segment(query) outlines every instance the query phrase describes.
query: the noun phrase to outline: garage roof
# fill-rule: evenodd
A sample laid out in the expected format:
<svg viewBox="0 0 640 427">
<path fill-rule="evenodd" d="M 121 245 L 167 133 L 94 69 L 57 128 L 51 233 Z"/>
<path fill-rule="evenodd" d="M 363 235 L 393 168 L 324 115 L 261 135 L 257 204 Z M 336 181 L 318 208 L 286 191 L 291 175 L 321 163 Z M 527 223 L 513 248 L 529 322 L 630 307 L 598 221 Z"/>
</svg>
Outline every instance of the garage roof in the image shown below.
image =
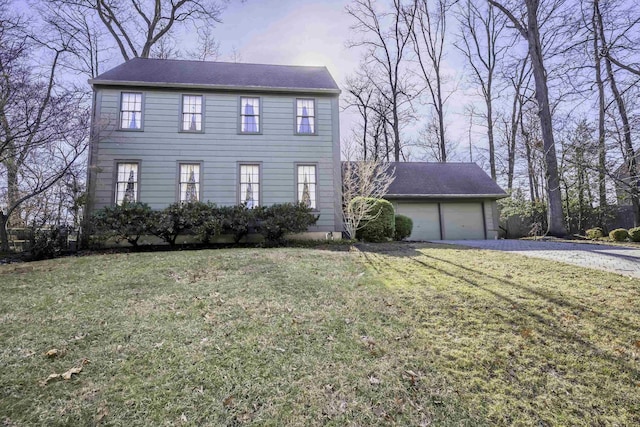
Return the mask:
<svg viewBox="0 0 640 427">
<path fill-rule="evenodd" d="M 205 88 L 231 90 L 236 89 L 339 94 L 340 90 L 326 67 L 277 65 L 180 60 L 134 58 L 88 81 L 93 85 L 114 85 L 171 87 L 180 88 Z"/>
<path fill-rule="evenodd" d="M 495 199 L 507 197 L 505 191 L 499 186 L 475 163 L 440 163 L 418 162 L 393 162 L 390 167 L 395 170 L 395 179 L 390 186 L 386 198 L 480 198 Z"/>
</svg>

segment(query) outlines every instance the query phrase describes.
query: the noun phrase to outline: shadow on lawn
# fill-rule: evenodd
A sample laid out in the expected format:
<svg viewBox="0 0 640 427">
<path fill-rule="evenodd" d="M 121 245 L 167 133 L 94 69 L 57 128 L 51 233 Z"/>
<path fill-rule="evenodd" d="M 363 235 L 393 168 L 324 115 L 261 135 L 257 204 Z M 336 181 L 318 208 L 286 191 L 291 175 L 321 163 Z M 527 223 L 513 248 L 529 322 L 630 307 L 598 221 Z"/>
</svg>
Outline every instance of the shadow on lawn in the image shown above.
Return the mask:
<svg viewBox="0 0 640 427">
<path fill-rule="evenodd" d="M 412 272 L 402 269 L 397 263 L 378 257 L 372 257 L 373 254 L 393 257 L 406 258 L 425 268 L 458 280 L 459 282 L 483 291 L 519 309 L 521 313 L 537 324 L 539 330 L 561 340 L 573 342 L 583 347 L 595 357 L 606 359 L 620 368 L 633 374 L 636 378 L 640 377 L 640 371 L 634 366 L 617 355 L 598 346 L 574 333 L 562 329 L 553 316 L 547 316 L 528 308 L 520 302 L 472 278 L 473 275 L 486 278 L 493 282 L 509 288 L 520 290 L 558 307 L 582 314 L 586 313 L 606 320 L 613 325 L 599 324 L 598 328 L 607 330 L 614 336 L 619 336 L 621 332 L 630 337 L 634 336 L 640 328 L 640 324 L 631 324 L 615 316 L 596 310 L 592 307 L 549 295 L 535 288 L 464 265 L 416 250 L 434 248 L 464 250 L 481 251 L 476 248 L 436 244 L 406 244 L 357 245 L 370 266 L 380 274 L 390 270 L 394 271 L 402 277 L 408 277 Z M 438 263 L 451 267 L 451 271 L 437 265 Z"/>
</svg>

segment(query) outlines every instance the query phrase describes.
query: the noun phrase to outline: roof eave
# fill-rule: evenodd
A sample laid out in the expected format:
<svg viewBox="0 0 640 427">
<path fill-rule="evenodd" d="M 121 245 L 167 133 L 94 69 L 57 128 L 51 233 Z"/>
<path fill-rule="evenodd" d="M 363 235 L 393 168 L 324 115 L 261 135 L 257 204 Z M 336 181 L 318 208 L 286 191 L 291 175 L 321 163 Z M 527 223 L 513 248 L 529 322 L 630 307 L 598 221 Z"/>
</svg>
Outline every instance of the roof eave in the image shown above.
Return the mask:
<svg viewBox="0 0 640 427">
<path fill-rule="evenodd" d="M 312 93 L 338 95 L 342 93 L 340 89 L 316 88 L 299 88 L 281 87 L 259 86 L 236 86 L 220 85 L 161 82 L 126 81 L 116 80 L 88 79 L 88 83 L 93 87 L 98 86 L 121 86 L 144 87 L 171 88 L 196 89 L 202 89 L 228 91 L 249 91 L 272 92 L 305 93 Z"/>
<path fill-rule="evenodd" d="M 500 193 L 498 194 L 387 194 L 383 197 L 387 198 L 404 199 L 473 199 L 471 198 L 480 199 L 499 199 L 509 197 L 507 193 Z"/>
</svg>

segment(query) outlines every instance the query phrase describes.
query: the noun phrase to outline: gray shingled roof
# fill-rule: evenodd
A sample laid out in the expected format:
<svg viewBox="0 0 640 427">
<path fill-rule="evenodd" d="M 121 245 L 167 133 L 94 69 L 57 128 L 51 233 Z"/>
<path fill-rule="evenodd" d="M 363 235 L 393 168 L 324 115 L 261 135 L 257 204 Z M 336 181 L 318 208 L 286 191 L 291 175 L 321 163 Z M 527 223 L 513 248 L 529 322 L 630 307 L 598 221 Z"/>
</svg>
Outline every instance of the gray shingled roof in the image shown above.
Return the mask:
<svg viewBox="0 0 640 427">
<path fill-rule="evenodd" d="M 439 198 L 499 198 L 508 196 L 476 163 L 437 163 L 415 162 L 396 162 L 390 167 L 395 168 L 395 179 L 388 191 L 387 197 L 392 198 L 396 197 Z"/>
<path fill-rule="evenodd" d="M 334 93 L 340 93 L 339 89 L 326 67 L 294 66 L 217 62 L 134 58 L 108 71 L 89 81 L 93 85 L 121 85 L 210 88 L 236 88 Z"/>
</svg>

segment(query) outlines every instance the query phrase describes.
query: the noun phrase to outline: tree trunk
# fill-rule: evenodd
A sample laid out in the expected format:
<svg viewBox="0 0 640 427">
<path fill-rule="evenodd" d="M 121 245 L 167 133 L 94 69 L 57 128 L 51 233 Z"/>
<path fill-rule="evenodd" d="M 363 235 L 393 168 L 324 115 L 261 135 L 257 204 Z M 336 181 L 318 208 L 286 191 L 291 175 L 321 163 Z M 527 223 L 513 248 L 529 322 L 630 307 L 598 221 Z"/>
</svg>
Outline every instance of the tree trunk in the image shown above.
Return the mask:
<svg viewBox="0 0 640 427">
<path fill-rule="evenodd" d="M 491 79 L 489 79 L 488 92 L 488 96 L 485 98 L 487 111 L 487 134 L 488 138 L 489 152 L 490 168 L 491 178 L 495 181 L 497 180 L 494 139 L 493 124 L 491 93 Z"/>
<path fill-rule="evenodd" d="M 398 117 L 398 112 L 394 102 L 393 111 L 393 123 L 392 125 L 393 129 L 394 161 L 399 163 L 400 159 L 400 135 Z M 387 130 L 385 124 L 385 140 L 387 137 Z M 389 148 L 387 142 L 387 160 L 388 158 Z"/>
<path fill-rule="evenodd" d="M 611 62 L 607 56 L 604 59 L 607 75 L 623 126 L 625 154 L 625 161 L 628 170 L 630 181 L 630 189 L 629 194 L 631 198 L 634 214 L 634 227 L 640 226 L 640 204 L 638 190 L 638 174 L 637 161 L 631 138 L 631 128 L 629 122 L 626 106 L 617 85 Z M 606 46 L 606 40 L 603 25 L 602 16 L 600 12 L 597 0 L 594 3 L 594 10 L 598 23 L 600 39 L 603 46 Z"/>
<path fill-rule="evenodd" d="M 538 115 L 540 120 L 544 151 L 545 167 L 545 178 L 547 190 L 548 216 L 548 225 L 547 234 L 560 237 L 566 235 L 566 229 L 563 222 L 562 203 L 559 184 L 557 159 L 553 132 L 551 112 L 549 104 L 548 89 L 537 19 L 537 2 L 528 0 L 527 5 L 527 21 L 528 25 L 527 32 L 529 47 L 529 51 L 535 83 L 535 95 L 538 106 Z"/>
<path fill-rule="evenodd" d="M 10 248 L 9 247 L 7 227 L 8 217 L 4 213 L 4 212 L 0 210 L 0 252 L 9 252 Z"/>
<path fill-rule="evenodd" d="M 594 39 L 593 44 L 595 63 L 595 78 L 598 91 L 599 110 L 598 131 L 598 178 L 599 200 L 600 208 L 607 207 L 606 190 L 606 157 L 605 134 L 605 95 L 601 72 L 601 60 L 599 52 L 599 37 L 597 19 L 597 0 L 593 0 L 593 4 L 594 8 L 592 22 Z M 599 219 L 599 224 L 602 228 L 604 222 L 603 215 L 603 209 L 600 209 Z"/>
</svg>

